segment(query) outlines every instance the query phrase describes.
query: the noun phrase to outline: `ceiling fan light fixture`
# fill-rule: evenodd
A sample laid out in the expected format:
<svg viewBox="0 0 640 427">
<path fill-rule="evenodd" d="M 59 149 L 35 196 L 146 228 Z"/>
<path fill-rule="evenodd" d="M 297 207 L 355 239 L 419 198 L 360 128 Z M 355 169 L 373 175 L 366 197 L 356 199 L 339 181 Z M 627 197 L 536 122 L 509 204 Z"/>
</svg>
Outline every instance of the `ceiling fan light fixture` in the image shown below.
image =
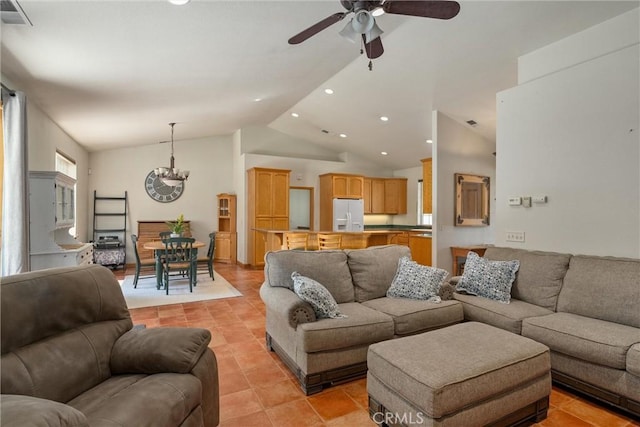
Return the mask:
<svg viewBox="0 0 640 427">
<path fill-rule="evenodd" d="M 360 34 L 355 31 L 352 24 L 353 20 L 352 18 L 339 33 L 339 35 L 353 43 L 355 43 L 359 42 L 359 38 Z"/>
<path fill-rule="evenodd" d="M 371 15 L 369 11 L 365 10 L 360 10 L 356 12 L 351 22 L 352 27 L 355 32 L 361 34 L 365 34 L 372 30 L 375 24 L 375 18 Z"/>
<path fill-rule="evenodd" d="M 383 15 L 385 12 L 382 6 L 379 6 L 377 7 L 371 11 L 371 15 L 375 17 L 377 17 Z"/>
<path fill-rule="evenodd" d="M 384 31 L 380 29 L 380 27 L 374 22 L 374 24 L 371 30 L 365 34 L 365 43 L 369 43 L 373 40 L 379 37 L 383 34 Z"/>
</svg>

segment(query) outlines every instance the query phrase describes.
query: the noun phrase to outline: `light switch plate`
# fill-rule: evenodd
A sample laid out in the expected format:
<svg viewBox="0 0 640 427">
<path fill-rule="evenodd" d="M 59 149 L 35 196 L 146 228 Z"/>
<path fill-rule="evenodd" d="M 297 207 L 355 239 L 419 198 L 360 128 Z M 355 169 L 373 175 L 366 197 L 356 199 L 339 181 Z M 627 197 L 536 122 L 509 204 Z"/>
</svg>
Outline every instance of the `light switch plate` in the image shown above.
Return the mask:
<svg viewBox="0 0 640 427">
<path fill-rule="evenodd" d="M 522 202 L 521 197 L 509 197 L 508 200 L 508 204 L 511 206 L 517 206 L 521 205 Z"/>
<path fill-rule="evenodd" d="M 524 242 L 525 240 L 525 233 L 521 231 L 507 231 L 506 234 L 506 241 L 515 242 Z"/>
<path fill-rule="evenodd" d="M 546 195 L 542 195 L 540 196 L 533 196 L 533 202 L 536 203 L 547 203 L 547 197 Z"/>
<path fill-rule="evenodd" d="M 529 195 L 528 197 L 523 197 L 522 199 L 522 203 L 523 207 L 528 208 L 530 208 L 531 207 L 532 199 Z"/>
</svg>

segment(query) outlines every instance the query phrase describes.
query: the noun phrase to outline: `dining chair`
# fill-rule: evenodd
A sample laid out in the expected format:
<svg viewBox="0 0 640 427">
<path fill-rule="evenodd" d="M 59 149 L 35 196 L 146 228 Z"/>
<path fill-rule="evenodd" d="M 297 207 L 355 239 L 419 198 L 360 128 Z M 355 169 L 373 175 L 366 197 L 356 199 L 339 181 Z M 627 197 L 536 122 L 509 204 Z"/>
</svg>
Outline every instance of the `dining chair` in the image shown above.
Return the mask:
<svg viewBox="0 0 640 427">
<path fill-rule="evenodd" d="M 159 236 L 161 240 L 165 240 L 165 239 L 169 238 L 172 233 L 171 231 L 162 231 L 164 232 L 159 232 Z"/>
<path fill-rule="evenodd" d="M 209 234 L 210 241 L 206 256 L 198 256 L 197 260 L 197 264 L 206 264 L 208 269 L 209 274 L 212 280 L 215 280 L 214 273 L 213 265 L 213 261 L 215 250 L 215 237 L 217 233 L 213 232 Z"/>
<path fill-rule="evenodd" d="M 308 233 L 291 232 L 293 233 L 285 233 L 285 246 L 287 250 L 308 250 Z"/>
<path fill-rule="evenodd" d="M 131 238 L 133 245 L 136 262 L 136 267 L 134 279 L 133 283 L 135 288 L 137 288 L 137 284 L 140 276 L 140 272 L 142 268 L 146 268 L 150 267 L 154 269 L 155 272 L 156 262 L 155 258 L 145 258 L 141 259 L 139 255 L 138 248 L 138 239 L 136 235 L 132 234 Z"/>
<path fill-rule="evenodd" d="M 341 244 L 342 234 L 329 234 L 319 233 L 317 236 L 318 246 L 318 250 L 330 250 L 341 249 Z"/>
<path fill-rule="evenodd" d="M 163 241 L 165 247 L 163 253 L 163 283 L 167 296 L 169 292 L 169 282 L 172 271 L 181 273 L 189 278 L 189 286 L 190 292 L 192 292 L 197 270 L 197 258 L 196 253 L 193 248 L 194 238 L 182 237 L 177 238 L 168 238 Z"/>
</svg>

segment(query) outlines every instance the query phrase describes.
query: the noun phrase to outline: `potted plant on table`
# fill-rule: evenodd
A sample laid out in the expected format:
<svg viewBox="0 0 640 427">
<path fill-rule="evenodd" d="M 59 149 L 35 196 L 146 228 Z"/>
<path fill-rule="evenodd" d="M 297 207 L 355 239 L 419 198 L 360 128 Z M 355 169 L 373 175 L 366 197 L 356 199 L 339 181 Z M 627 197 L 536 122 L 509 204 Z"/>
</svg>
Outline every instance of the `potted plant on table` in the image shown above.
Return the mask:
<svg viewBox="0 0 640 427">
<path fill-rule="evenodd" d="M 170 237 L 182 237 L 182 234 L 184 230 L 185 223 L 184 222 L 184 218 L 183 214 L 180 214 L 177 218 L 175 222 L 166 222 L 166 223 L 169 227 L 171 233 Z"/>
</svg>

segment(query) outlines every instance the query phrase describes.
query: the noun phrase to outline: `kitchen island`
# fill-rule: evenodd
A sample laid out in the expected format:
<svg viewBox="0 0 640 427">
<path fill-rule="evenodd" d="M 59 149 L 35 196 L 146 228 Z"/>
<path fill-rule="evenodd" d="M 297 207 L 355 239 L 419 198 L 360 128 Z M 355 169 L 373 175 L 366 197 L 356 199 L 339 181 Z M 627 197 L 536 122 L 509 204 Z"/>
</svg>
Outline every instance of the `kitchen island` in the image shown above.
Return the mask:
<svg viewBox="0 0 640 427">
<path fill-rule="evenodd" d="M 252 229 L 263 237 L 265 245 L 265 252 L 286 249 L 284 245 L 284 237 L 286 233 L 308 233 L 308 246 L 309 250 L 317 250 L 317 234 L 322 233 L 342 234 L 342 249 L 360 249 L 375 246 L 391 244 L 398 244 L 409 245 L 409 237 L 414 234 L 419 234 L 425 238 L 431 230 L 407 228 L 393 228 L 385 229 L 376 227 L 372 229 L 366 229 L 361 232 L 343 232 L 323 231 L 301 230 L 283 230 L 261 229 L 258 228 Z M 256 267 L 264 266 L 264 260 L 260 258 L 260 264 L 256 259 Z M 428 243 L 430 252 L 430 238 Z"/>
</svg>

